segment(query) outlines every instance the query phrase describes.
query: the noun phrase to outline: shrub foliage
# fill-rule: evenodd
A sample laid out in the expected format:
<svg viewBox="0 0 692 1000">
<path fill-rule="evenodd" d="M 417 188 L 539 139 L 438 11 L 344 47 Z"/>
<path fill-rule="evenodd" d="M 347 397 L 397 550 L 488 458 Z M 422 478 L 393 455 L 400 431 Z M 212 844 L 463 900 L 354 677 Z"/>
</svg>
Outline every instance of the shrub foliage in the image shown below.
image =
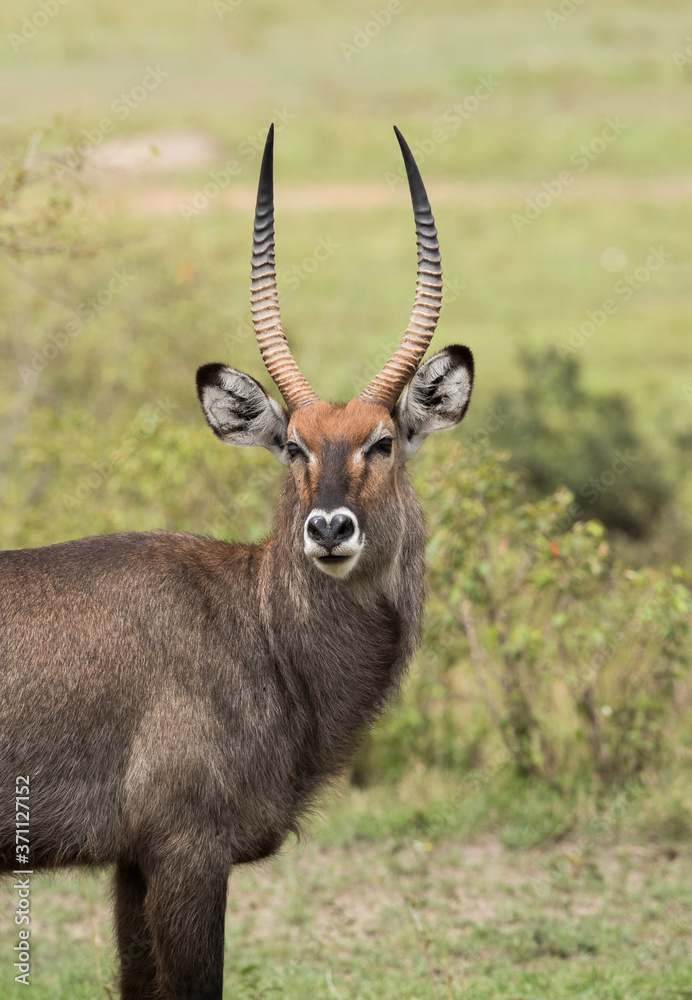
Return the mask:
<svg viewBox="0 0 692 1000">
<path fill-rule="evenodd" d="M 559 775 L 594 776 L 608 784 L 634 779 L 647 766 L 661 764 L 671 748 L 670 734 L 683 712 L 691 646 L 692 596 L 679 566 L 668 572 L 628 568 L 615 559 L 604 526 L 596 520 L 574 521 L 568 513 L 575 497 L 564 488 L 537 502 L 523 499 L 521 476 L 508 467 L 507 456 L 446 444 L 443 462 L 433 452 L 417 471 L 419 493 L 430 500 L 429 601 L 424 649 L 403 702 L 365 746 L 355 776 L 397 774 L 414 754 L 430 765 L 461 767 L 472 765 L 497 742 L 517 773 L 552 779 Z"/>
</svg>

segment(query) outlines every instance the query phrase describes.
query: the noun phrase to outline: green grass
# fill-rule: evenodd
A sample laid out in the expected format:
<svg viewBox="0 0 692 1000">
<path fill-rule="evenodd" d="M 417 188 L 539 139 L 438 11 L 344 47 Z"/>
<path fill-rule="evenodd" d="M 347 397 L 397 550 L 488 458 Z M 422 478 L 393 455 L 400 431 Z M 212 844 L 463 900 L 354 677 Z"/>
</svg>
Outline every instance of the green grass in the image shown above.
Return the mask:
<svg viewBox="0 0 692 1000">
<path fill-rule="evenodd" d="M 685 996 L 692 974 L 688 914 L 692 901 L 692 856 L 688 846 L 667 835 L 641 794 L 616 794 L 597 811 L 592 796 L 565 796 L 495 775 L 490 783 L 479 773 L 462 784 L 450 776 L 419 772 L 395 789 L 346 790 L 325 802 L 304 843 L 290 842 L 278 858 L 257 868 L 240 869 L 232 875 L 227 915 L 226 991 L 239 998 L 333 996 L 399 1000 L 404 998 L 549 998 L 553 1000 Z M 66 873 L 32 878 L 32 995 L 40 1000 L 79 1000 L 103 996 L 92 941 L 92 922 L 105 984 L 113 984 L 114 959 L 105 873 L 86 877 Z M 0 951 L 9 956 L 15 942 L 15 927 L 0 926 Z M 14 996 L 8 962 L 2 962 L 0 996 Z M 2 886 L 3 910 L 13 908 L 13 889 L 9 883 Z M 660 806 L 660 791 L 651 786 L 645 794 Z"/>
</svg>

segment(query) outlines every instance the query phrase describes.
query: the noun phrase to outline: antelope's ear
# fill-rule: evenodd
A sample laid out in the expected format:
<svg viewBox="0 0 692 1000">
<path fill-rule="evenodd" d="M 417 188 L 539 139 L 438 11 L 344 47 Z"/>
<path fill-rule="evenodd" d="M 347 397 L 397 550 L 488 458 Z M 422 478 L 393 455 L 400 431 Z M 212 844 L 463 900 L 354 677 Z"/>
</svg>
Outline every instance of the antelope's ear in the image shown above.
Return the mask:
<svg viewBox="0 0 692 1000">
<path fill-rule="evenodd" d="M 206 419 L 212 430 L 221 440 L 230 445 L 266 447 L 284 464 L 289 464 L 286 445 L 287 416 L 279 404 L 269 396 L 260 383 L 247 374 L 218 363 L 210 363 L 199 368 L 196 377 L 198 396 Z"/>
<path fill-rule="evenodd" d="M 400 438 L 404 461 L 408 460 L 419 448 L 429 433 L 453 427 L 461 421 L 468 407 L 473 383 L 474 367 L 471 351 L 465 346 L 452 345 L 445 348 L 425 362 L 418 368 L 403 394 L 396 408 L 395 415 L 401 431 Z"/>
</svg>

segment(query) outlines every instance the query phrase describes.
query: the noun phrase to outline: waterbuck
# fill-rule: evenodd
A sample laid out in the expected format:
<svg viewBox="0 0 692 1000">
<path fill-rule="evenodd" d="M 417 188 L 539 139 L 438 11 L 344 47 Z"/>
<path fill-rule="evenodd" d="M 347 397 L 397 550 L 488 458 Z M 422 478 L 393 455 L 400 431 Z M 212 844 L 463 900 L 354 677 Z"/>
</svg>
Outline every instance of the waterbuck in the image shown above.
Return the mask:
<svg viewBox="0 0 692 1000">
<path fill-rule="evenodd" d="M 424 517 L 404 466 L 429 433 L 456 425 L 467 410 L 473 378 L 472 354 L 466 347 L 450 346 L 421 364 L 440 314 L 442 279 L 437 233 L 420 173 L 398 129 L 414 209 L 418 252 L 417 288 L 411 321 L 396 352 L 358 397 L 338 405 L 323 400 L 311 389 L 290 352 L 280 321 L 274 259 L 273 132 L 270 128 L 262 160 L 253 233 L 251 301 L 255 332 L 262 358 L 286 405 L 281 407 L 254 378 L 220 363 L 206 364 L 197 371 L 197 389 L 204 415 L 215 434 L 226 444 L 267 447 L 289 470 L 275 513 L 273 537 L 259 545 L 235 545 L 187 533 L 119 533 L 0 554 L 0 870 L 8 872 L 72 865 L 115 865 L 114 896 L 123 999 L 218 1000 L 222 996 L 225 903 L 232 866 L 257 861 L 276 852 L 319 786 L 346 768 L 361 735 L 396 689 L 418 640 L 424 599 Z M 28 801 L 27 825 L 16 824 Z"/>
</svg>

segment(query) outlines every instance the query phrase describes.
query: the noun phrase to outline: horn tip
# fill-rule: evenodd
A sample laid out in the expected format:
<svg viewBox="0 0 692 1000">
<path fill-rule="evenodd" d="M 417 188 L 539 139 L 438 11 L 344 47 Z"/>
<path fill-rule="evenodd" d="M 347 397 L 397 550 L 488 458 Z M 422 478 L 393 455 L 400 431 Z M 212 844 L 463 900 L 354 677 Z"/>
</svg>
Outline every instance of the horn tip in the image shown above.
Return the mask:
<svg viewBox="0 0 692 1000">
<path fill-rule="evenodd" d="M 394 124 L 393 128 L 405 161 L 414 160 L 407 142 L 398 127 Z"/>
</svg>

